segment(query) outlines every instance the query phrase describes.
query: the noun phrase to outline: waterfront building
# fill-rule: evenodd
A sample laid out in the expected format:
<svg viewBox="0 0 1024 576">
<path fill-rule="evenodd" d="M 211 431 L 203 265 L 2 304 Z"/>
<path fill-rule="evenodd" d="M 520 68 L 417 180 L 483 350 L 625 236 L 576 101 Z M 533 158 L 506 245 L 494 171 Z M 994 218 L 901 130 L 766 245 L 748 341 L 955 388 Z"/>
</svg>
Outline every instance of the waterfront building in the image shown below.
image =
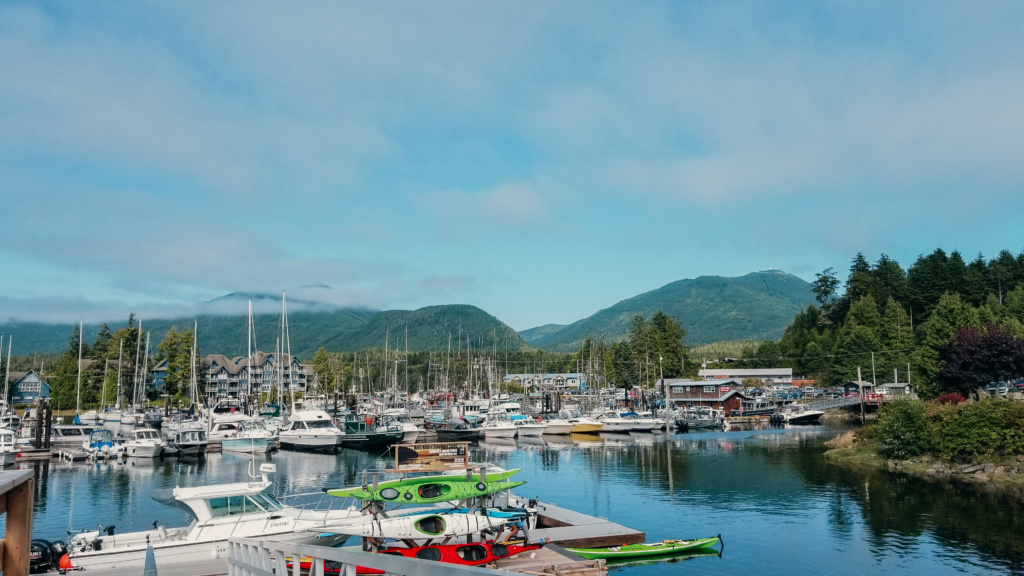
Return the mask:
<svg viewBox="0 0 1024 576">
<path fill-rule="evenodd" d="M 503 379 L 506 384 L 514 383 L 522 387 L 525 392 L 544 390 L 548 389 L 581 391 L 586 389 L 587 383 L 585 375 L 581 373 L 551 373 L 545 374 L 538 373 L 534 374 L 506 374 Z"/>
<path fill-rule="evenodd" d="M 312 365 L 299 362 L 293 355 L 257 352 L 252 355 L 251 364 L 247 356 L 240 356 L 232 358 L 219 354 L 209 354 L 202 359 L 202 371 L 199 377 L 200 390 L 209 398 L 236 398 L 250 390 L 254 393 L 269 393 L 274 386 L 280 386 L 282 394 L 289 394 L 293 389 L 297 393 L 305 393 L 311 382 Z M 152 369 L 154 387 L 158 390 L 162 388 L 169 367 L 165 359 Z"/>
<path fill-rule="evenodd" d="M 732 379 L 740 382 L 748 378 L 755 378 L 761 381 L 761 386 L 773 389 L 780 387 L 790 387 L 794 386 L 792 368 L 765 368 L 745 369 L 729 367 L 723 368 L 701 368 L 698 372 L 698 379 L 705 380 L 715 380 Z"/>
<path fill-rule="evenodd" d="M 664 390 L 664 384 L 668 385 L 668 395 L 670 406 L 674 408 L 687 407 L 710 407 L 728 412 L 734 409 L 739 409 L 742 401 L 747 399 L 743 386 L 740 382 L 734 379 L 702 380 L 680 379 L 666 379 L 657 381 L 659 388 Z"/>
<path fill-rule="evenodd" d="M 50 397 L 51 388 L 33 369 L 26 372 L 12 372 L 8 382 L 10 393 L 10 405 L 31 404 L 38 398 L 46 398 Z"/>
</svg>

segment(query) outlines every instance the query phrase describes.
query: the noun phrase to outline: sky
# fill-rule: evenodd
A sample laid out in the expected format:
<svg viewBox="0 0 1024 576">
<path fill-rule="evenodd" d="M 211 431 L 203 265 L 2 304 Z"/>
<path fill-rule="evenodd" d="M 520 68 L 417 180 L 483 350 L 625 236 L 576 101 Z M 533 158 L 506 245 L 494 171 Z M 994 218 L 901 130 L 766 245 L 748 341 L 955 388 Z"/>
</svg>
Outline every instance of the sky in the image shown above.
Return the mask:
<svg viewBox="0 0 1024 576">
<path fill-rule="evenodd" d="M 905 267 L 939 247 L 972 258 L 1024 251 L 1024 2 L 687 2 L 532 2 L 24 2 L 0 0 L 0 320 L 59 322 L 185 317 L 210 309 L 202 304 L 232 292 L 288 294 L 289 303 L 312 299 L 336 305 L 410 310 L 443 303 L 476 305 L 518 330 L 580 320 L 616 302 L 685 278 L 780 269 L 807 280 L 831 266 L 843 281 L 858 251 L 873 263 L 884 253 Z"/>
</svg>

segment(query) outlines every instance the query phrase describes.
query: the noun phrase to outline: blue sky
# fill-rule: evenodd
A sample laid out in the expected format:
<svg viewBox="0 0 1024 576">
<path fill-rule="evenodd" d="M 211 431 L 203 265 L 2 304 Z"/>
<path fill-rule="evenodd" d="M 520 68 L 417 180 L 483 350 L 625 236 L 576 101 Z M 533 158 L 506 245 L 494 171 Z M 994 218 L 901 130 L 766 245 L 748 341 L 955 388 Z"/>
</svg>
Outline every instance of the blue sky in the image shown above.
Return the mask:
<svg viewBox="0 0 1024 576">
<path fill-rule="evenodd" d="M 885 252 L 904 266 L 939 247 L 971 257 L 1024 250 L 1024 8 L 1020 2 L 302 2 L 3 2 L 0 9 L 0 320 L 87 321 L 194 315 L 198 304 L 231 292 L 280 292 L 346 305 L 401 309 L 452 303 L 477 305 L 517 329 L 578 320 L 618 301 L 677 280 L 705 275 L 738 276 L 772 267 L 809 279 L 829 266 L 844 276 L 857 251 L 873 262 Z"/>
</svg>

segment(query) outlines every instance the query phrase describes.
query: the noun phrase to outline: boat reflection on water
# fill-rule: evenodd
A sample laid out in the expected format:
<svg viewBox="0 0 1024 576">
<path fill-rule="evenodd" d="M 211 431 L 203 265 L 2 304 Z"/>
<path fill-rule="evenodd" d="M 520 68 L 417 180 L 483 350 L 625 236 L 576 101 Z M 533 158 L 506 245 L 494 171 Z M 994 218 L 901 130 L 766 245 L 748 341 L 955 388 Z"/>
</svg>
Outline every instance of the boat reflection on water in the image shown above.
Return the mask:
<svg viewBox="0 0 1024 576">
<path fill-rule="evenodd" d="M 574 433 L 569 436 L 574 444 L 602 444 L 604 439 L 597 433 Z"/>
<path fill-rule="evenodd" d="M 546 441 L 544 436 L 523 436 L 519 437 L 517 436 L 516 442 L 521 446 L 546 446 Z M 565 442 L 570 442 L 567 438 Z"/>
</svg>

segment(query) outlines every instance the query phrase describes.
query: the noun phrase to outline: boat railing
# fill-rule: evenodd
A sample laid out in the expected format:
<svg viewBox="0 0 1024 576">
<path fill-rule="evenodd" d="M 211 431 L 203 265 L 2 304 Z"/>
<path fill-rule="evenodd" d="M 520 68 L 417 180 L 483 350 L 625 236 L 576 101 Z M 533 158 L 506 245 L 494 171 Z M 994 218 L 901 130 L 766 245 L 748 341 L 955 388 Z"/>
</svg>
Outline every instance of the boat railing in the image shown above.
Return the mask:
<svg viewBox="0 0 1024 576">
<path fill-rule="evenodd" d="M 494 570 L 478 567 L 464 566 L 401 556 L 364 552 L 355 547 L 335 548 L 298 543 L 284 539 L 230 538 L 229 543 L 228 576 L 278 576 L 286 574 L 298 574 L 298 566 L 288 570 L 288 559 L 310 558 L 309 576 L 324 576 L 324 561 L 340 564 L 340 576 L 355 576 L 357 567 L 364 567 L 379 570 L 398 576 L 494 576 Z"/>
<path fill-rule="evenodd" d="M 347 508 L 355 504 L 355 499 L 340 498 L 329 495 L 323 491 L 318 492 L 295 494 L 284 496 L 274 496 L 282 503 L 291 506 L 302 511 L 324 511 L 337 510 Z"/>
</svg>

